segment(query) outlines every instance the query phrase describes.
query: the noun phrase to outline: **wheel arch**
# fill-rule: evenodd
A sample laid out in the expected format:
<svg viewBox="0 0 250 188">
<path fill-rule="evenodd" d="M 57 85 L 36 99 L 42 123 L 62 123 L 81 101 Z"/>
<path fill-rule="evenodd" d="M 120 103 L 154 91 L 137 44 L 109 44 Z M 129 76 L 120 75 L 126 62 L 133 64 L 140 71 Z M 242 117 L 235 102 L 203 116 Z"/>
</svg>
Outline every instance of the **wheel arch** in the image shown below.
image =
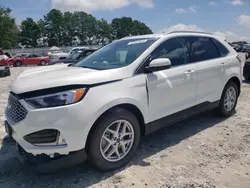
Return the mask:
<svg viewBox="0 0 250 188">
<path fill-rule="evenodd" d="M 43 62 L 45 62 L 47 64 L 48 63 L 46 59 L 40 59 L 39 65 L 40 64 Z"/>
<path fill-rule="evenodd" d="M 13 64 L 16 65 L 17 62 L 21 62 L 21 65 L 23 65 L 23 61 L 21 60 L 15 60 Z"/>
<path fill-rule="evenodd" d="M 145 129 L 145 120 L 143 114 L 139 108 L 135 105 L 130 103 L 122 103 L 124 104 L 119 104 L 111 107 L 105 111 L 98 117 L 89 131 L 88 134 L 86 141 L 85 147 L 88 152 L 89 144 L 89 142 L 90 138 L 99 122 L 100 122 L 101 118 L 111 111 L 117 108 L 122 108 L 134 114 L 139 122 L 140 128 L 141 136 L 145 135 L 146 130 Z"/>
<path fill-rule="evenodd" d="M 234 77 L 231 77 L 228 81 L 225 86 L 230 82 L 233 82 L 237 85 L 238 89 L 239 94 L 238 92 L 239 96 L 241 92 L 241 80 L 236 76 L 232 76 Z"/>
</svg>

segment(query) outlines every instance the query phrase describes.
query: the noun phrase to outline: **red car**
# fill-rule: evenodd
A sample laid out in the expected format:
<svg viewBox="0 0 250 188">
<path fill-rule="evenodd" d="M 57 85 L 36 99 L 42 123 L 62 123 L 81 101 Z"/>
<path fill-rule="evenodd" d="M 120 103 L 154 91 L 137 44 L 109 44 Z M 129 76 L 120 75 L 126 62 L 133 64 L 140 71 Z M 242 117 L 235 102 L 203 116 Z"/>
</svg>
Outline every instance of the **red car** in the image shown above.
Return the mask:
<svg viewBox="0 0 250 188">
<path fill-rule="evenodd" d="M 34 54 L 24 53 L 20 54 L 18 54 L 14 56 L 15 57 L 9 59 L 6 61 L 4 62 L 8 65 L 9 63 L 9 65 L 13 65 L 14 67 L 18 67 L 24 65 L 47 65 L 49 62 L 49 58 L 48 56 L 44 57 L 40 57 Z"/>
</svg>

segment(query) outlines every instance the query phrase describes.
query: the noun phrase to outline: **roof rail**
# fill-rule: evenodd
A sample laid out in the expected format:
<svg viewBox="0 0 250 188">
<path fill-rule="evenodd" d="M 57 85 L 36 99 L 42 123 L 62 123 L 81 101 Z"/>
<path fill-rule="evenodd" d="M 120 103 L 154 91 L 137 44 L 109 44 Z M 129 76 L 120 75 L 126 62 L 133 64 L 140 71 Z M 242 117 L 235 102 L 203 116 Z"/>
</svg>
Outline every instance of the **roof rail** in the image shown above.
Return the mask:
<svg viewBox="0 0 250 188">
<path fill-rule="evenodd" d="M 178 33 L 196 33 L 207 34 L 214 35 L 211 33 L 199 31 L 172 31 L 165 34 Z"/>
</svg>

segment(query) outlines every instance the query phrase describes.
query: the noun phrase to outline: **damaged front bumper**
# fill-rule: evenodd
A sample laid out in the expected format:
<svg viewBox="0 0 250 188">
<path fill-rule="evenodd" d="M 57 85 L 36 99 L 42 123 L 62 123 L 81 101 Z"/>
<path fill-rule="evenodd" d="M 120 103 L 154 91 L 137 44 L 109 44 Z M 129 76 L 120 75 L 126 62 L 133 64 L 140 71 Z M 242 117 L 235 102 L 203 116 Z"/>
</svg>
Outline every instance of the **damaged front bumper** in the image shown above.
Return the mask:
<svg viewBox="0 0 250 188">
<path fill-rule="evenodd" d="M 67 155 L 54 154 L 53 159 L 52 157 L 45 154 L 36 155 L 36 156 L 30 153 L 27 153 L 17 142 L 18 157 L 19 159 L 23 164 L 28 165 L 33 169 L 38 172 L 43 173 L 48 173 L 55 172 L 62 169 L 69 168 L 76 166 L 85 162 L 87 158 L 86 154 L 85 149 L 84 149 L 77 151 L 71 152 Z"/>
</svg>

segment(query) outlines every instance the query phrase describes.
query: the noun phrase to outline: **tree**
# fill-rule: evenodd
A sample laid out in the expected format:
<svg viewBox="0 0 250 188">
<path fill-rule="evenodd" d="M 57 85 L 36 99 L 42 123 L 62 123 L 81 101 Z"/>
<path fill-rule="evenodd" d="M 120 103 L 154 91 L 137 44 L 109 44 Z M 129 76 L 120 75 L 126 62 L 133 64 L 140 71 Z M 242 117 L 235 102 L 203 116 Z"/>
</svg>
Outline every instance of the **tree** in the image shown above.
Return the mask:
<svg viewBox="0 0 250 188">
<path fill-rule="evenodd" d="M 102 19 L 97 21 L 97 30 L 96 37 L 98 41 L 98 44 L 105 45 L 105 44 L 110 42 L 111 41 L 113 36 L 112 37 L 113 32 L 112 34 L 112 28 L 111 26 L 106 20 Z"/>
<path fill-rule="evenodd" d="M 25 18 L 27 19 L 21 22 L 21 26 L 20 41 L 22 45 L 30 46 L 35 47 L 37 46 L 37 39 L 41 37 L 41 30 L 38 24 L 31 18 Z"/>
<path fill-rule="evenodd" d="M 245 41 L 235 41 L 237 42 L 232 42 L 232 44 L 243 45 L 248 43 Z"/>
<path fill-rule="evenodd" d="M 40 37 L 44 37 L 45 35 L 45 24 L 44 20 L 41 19 L 37 21 L 37 24 L 40 30 Z"/>
<path fill-rule="evenodd" d="M 52 9 L 48 14 L 44 16 L 45 30 L 46 35 L 48 38 L 48 42 L 50 46 L 56 45 L 58 46 L 63 45 L 63 41 L 62 38 L 64 21 L 62 12 L 58 10 L 54 9 Z"/>
<path fill-rule="evenodd" d="M 15 23 L 15 19 L 10 17 L 11 9 L 7 8 L 2 8 L 0 7 L 0 44 L 0 48 L 4 48 L 6 49 L 14 47 L 17 43 L 17 42 L 19 31 Z"/>
<path fill-rule="evenodd" d="M 39 38 L 44 37 L 48 40 L 49 46 L 59 46 L 64 45 L 68 46 L 72 45 L 72 38 L 77 37 L 81 40 L 81 44 L 86 45 L 91 45 L 95 44 L 100 45 L 104 45 L 110 42 L 115 39 L 119 39 L 126 36 L 130 35 L 134 35 L 151 34 L 152 32 L 150 28 L 143 23 L 139 21 L 133 19 L 129 17 L 115 18 L 110 25 L 105 19 L 98 20 L 92 15 L 82 11 L 70 12 L 66 12 L 62 13 L 61 11 L 56 9 L 52 9 L 49 13 L 45 15 L 43 19 L 41 19 L 37 22 L 33 22 L 32 18 L 28 18 L 22 22 L 21 27 L 22 30 L 21 35 L 21 41 L 23 44 L 35 46 L 35 41 Z"/>
<path fill-rule="evenodd" d="M 79 37 L 83 44 L 91 45 L 95 39 L 96 38 L 97 30 L 97 22 L 96 18 L 91 15 L 81 11 L 82 12 L 74 12 L 73 15 L 73 21 L 75 24 L 75 35 Z"/>
<path fill-rule="evenodd" d="M 133 19 L 129 17 L 124 17 L 120 18 L 117 18 L 113 19 L 111 24 L 114 32 L 115 38 L 118 39 L 125 37 L 125 36 L 134 35 L 152 34 L 152 32 L 150 28 L 143 23 Z"/>
</svg>

